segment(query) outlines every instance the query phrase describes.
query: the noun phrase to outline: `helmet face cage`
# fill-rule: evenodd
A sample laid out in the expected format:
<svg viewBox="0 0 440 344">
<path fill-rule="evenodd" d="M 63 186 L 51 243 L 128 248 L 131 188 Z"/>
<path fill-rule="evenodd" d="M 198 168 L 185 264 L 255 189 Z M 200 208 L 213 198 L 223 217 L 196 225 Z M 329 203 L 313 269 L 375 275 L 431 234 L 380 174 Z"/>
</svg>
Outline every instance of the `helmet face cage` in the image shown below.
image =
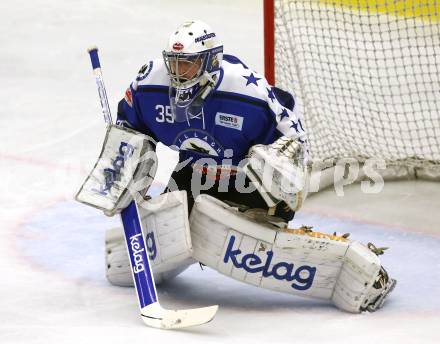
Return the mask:
<svg viewBox="0 0 440 344">
<path fill-rule="evenodd" d="M 170 77 L 172 87 L 181 88 L 187 88 L 200 81 L 205 72 L 209 73 L 213 73 L 219 70 L 223 52 L 223 47 L 221 46 L 196 53 L 187 53 L 163 51 L 163 58 Z"/>
<path fill-rule="evenodd" d="M 171 82 L 171 86 L 178 88 L 187 88 L 198 82 L 201 77 L 205 72 L 209 53 L 208 52 L 202 53 L 188 54 L 169 52 L 164 51 L 163 54 L 164 61 L 170 77 Z"/>
<path fill-rule="evenodd" d="M 178 122 L 187 121 L 189 117 L 196 117 L 201 110 L 202 104 L 195 100 L 199 98 L 203 92 L 205 84 L 208 82 L 207 74 L 212 78 L 215 73 L 219 71 L 224 47 L 220 46 L 215 48 L 195 53 L 191 53 L 171 52 L 163 51 L 163 58 L 170 77 L 171 86 L 170 89 L 170 101 L 174 118 Z"/>
</svg>

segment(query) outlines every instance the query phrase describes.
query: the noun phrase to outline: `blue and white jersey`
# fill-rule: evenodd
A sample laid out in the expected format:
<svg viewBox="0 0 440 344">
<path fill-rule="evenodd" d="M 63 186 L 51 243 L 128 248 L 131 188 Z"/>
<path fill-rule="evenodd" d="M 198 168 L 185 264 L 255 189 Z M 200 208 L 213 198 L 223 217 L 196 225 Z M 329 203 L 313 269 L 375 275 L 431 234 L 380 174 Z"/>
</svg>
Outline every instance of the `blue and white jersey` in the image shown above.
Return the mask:
<svg viewBox="0 0 440 344">
<path fill-rule="evenodd" d="M 294 137 L 305 144 L 305 133 L 301 121 L 295 112 L 294 100 L 291 95 L 270 85 L 263 76 L 251 70 L 237 58 L 231 55 L 224 55 L 221 71 L 215 88 L 204 102 L 203 111 L 205 127 L 201 118 L 193 118 L 186 122 L 175 122 L 172 116 L 169 97 L 169 88 L 170 82 L 166 67 L 161 59 L 151 61 L 144 66 L 126 92 L 125 98 L 119 103 L 118 114 L 118 123 L 131 127 L 180 152 L 180 161 L 192 158 L 195 163 L 200 158 L 203 164 L 224 165 L 226 160 L 228 165 L 237 166 L 245 157 L 250 147 L 256 144 L 270 144 L 281 136 Z"/>
</svg>

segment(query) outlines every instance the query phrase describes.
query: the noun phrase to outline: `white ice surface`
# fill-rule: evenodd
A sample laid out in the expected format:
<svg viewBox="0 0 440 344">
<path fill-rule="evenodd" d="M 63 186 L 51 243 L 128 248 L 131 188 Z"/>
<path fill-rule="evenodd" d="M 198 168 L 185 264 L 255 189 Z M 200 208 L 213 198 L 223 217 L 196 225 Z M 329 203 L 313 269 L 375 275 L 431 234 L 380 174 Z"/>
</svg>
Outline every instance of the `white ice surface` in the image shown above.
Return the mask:
<svg viewBox="0 0 440 344">
<path fill-rule="evenodd" d="M 373 314 L 354 315 L 341 312 L 327 303 L 275 293 L 236 282 L 209 270 L 193 266 L 173 281 L 159 289 L 161 302 L 167 307 L 186 307 L 219 304 L 220 310 L 214 321 L 201 327 L 180 331 L 161 331 L 145 327 L 139 317 L 134 289 L 112 287 L 104 278 L 103 232 L 118 222 L 114 219 L 106 218 L 97 211 L 74 202 L 72 198 L 98 155 L 104 130 L 86 47 L 98 44 L 112 110 L 140 66 L 150 57 L 159 57 L 169 32 L 184 19 L 200 18 L 215 27 L 223 39 L 226 52 L 238 55 L 258 71 L 263 67 L 261 1 L 115 1 L 21 1 L 0 1 L 0 139 L 0 196 L 0 344 L 33 343 L 221 343 L 439 343 L 440 305 L 440 183 L 415 182 L 387 183 L 381 195 L 362 195 L 356 185 L 348 188 L 345 197 L 339 198 L 330 190 L 309 199 L 303 211 L 297 214 L 294 224 L 307 224 L 323 231 L 351 232 L 354 239 L 392 247 L 383 258 L 383 263 L 399 284 L 382 310 Z M 176 156 L 161 148 L 161 161 L 156 188 L 166 182 Z"/>
</svg>

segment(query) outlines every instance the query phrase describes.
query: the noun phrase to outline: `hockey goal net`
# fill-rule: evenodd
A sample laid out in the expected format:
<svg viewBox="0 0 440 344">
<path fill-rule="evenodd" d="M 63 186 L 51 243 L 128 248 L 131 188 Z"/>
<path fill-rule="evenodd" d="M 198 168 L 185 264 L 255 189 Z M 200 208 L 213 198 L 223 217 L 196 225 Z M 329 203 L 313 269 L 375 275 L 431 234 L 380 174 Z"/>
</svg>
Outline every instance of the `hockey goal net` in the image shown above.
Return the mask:
<svg viewBox="0 0 440 344">
<path fill-rule="evenodd" d="M 414 174 L 437 178 L 440 174 L 440 0 L 265 0 L 265 72 L 269 82 L 292 92 L 303 115 L 308 135 L 310 152 L 313 160 L 334 161 L 342 157 L 355 158 L 361 162 L 371 157 L 383 159 L 387 165 L 412 169 Z"/>
</svg>

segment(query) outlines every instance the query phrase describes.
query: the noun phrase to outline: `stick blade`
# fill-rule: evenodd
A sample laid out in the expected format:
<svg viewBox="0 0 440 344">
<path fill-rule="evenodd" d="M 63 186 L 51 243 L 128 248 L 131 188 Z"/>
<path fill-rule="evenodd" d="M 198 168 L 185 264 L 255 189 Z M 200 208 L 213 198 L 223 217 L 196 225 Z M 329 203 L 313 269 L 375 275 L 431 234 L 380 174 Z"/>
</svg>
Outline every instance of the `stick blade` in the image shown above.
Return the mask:
<svg viewBox="0 0 440 344">
<path fill-rule="evenodd" d="M 180 310 L 169 310 L 161 309 L 160 315 L 157 314 L 157 309 L 151 309 L 151 311 L 146 307 L 141 310 L 141 315 L 144 322 L 147 326 L 163 329 L 173 329 L 182 328 L 200 325 L 211 321 L 214 317 L 218 309 L 217 305 L 194 309 Z"/>
</svg>

